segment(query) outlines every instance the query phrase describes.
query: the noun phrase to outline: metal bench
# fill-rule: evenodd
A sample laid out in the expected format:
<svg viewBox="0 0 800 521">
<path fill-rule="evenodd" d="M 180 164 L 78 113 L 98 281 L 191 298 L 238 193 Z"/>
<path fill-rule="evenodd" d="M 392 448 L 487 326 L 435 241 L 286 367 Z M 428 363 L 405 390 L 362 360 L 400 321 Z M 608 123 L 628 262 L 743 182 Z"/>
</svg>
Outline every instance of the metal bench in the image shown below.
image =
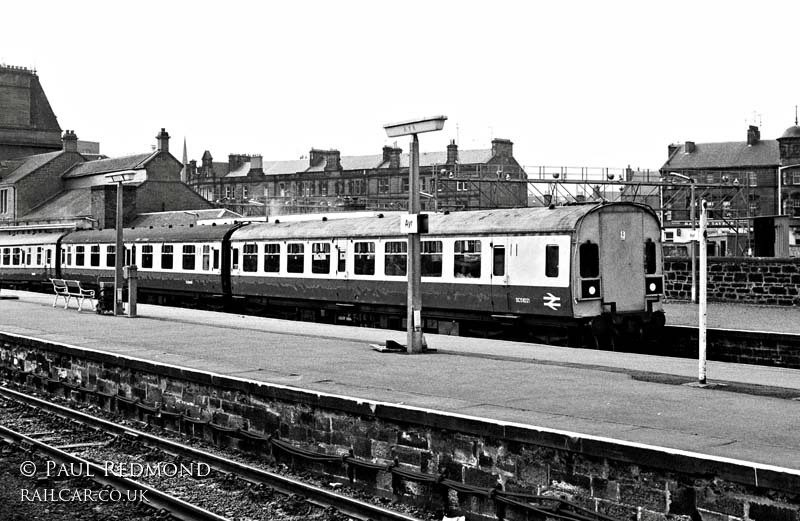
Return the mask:
<svg viewBox="0 0 800 521">
<path fill-rule="evenodd" d="M 57 279 L 50 279 L 53 285 L 53 289 L 55 294 L 53 305 L 55 307 L 59 298 L 63 298 L 65 302 L 64 309 L 68 308 L 71 299 L 75 298 L 78 304 L 78 311 L 82 311 L 83 303 L 88 300 L 93 311 L 97 308 L 94 302 L 95 295 L 95 291 L 84 289 L 81 285 L 80 281 L 75 280 Z"/>
</svg>

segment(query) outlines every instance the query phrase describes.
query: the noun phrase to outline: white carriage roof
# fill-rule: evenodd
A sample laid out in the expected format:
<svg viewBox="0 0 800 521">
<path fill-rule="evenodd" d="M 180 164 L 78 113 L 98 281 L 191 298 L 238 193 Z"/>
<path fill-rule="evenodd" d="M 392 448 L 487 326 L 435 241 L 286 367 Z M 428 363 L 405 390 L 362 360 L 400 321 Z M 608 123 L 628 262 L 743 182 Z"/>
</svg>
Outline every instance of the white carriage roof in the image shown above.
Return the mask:
<svg viewBox="0 0 800 521">
<path fill-rule="evenodd" d="M 524 233 L 570 233 L 575 230 L 579 221 L 587 214 L 601 207 L 626 205 L 642 207 L 631 203 L 614 203 L 605 205 L 595 204 L 555 207 L 521 208 L 429 214 L 429 235 L 519 234 Z M 231 240 L 249 241 L 262 240 L 381 236 L 400 236 L 400 215 L 388 215 L 384 217 L 374 217 L 328 220 L 320 220 L 297 222 L 286 222 L 252 223 L 237 230 L 232 235 Z"/>
<path fill-rule="evenodd" d="M 4 235 L 0 235 L 0 246 L 17 246 L 38 245 L 53 244 L 66 232 L 50 232 L 48 233 L 22 234 Z"/>
</svg>

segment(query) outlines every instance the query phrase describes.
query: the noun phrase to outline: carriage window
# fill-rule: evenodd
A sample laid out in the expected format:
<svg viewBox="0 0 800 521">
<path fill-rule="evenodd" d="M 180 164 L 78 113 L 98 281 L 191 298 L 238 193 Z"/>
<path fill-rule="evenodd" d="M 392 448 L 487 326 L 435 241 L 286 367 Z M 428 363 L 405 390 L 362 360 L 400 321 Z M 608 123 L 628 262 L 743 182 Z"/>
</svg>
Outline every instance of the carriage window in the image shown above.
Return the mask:
<svg viewBox="0 0 800 521">
<path fill-rule="evenodd" d="M 202 250 L 202 270 L 207 271 L 211 269 L 211 245 L 203 245 Z"/>
<path fill-rule="evenodd" d="M 42 263 L 42 255 L 43 249 L 41 246 L 36 248 L 36 265 L 41 267 Z"/>
<path fill-rule="evenodd" d="M 26 263 L 27 265 L 31 265 L 32 263 L 32 248 L 28 247 L 30 248 L 27 248 Z"/>
<path fill-rule="evenodd" d="M 545 273 L 546 277 L 558 277 L 559 271 L 559 245 L 547 245 L 546 248 Z"/>
<path fill-rule="evenodd" d="M 106 247 L 106 267 L 114 267 L 116 262 L 115 257 L 115 251 L 116 245 L 110 245 Z"/>
<path fill-rule="evenodd" d="M 375 271 L 375 242 L 356 242 L 354 245 L 354 273 L 360 275 L 374 275 Z"/>
<path fill-rule="evenodd" d="M 649 237 L 644 244 L 644 254 L 645 274 L 656 274 L 656 243 L 652 241 Z"/>
<path fill-rule="evenodd" d="M 312 243 L 312 273 L 327 274 L 330 272 L 330 243 Z"/>
<path fill-rule="evenodd" d="M 75 247 L 75 266 L 83 266 L 85 258 L 85 247 L 81 245 Z"/>
<path fill-rule="evenodd" d="M 134 264 L 133 258 L 135 253 L 135 245 L 133 248 L 125 246 L 125 264 L 128 265 Z"/>
<path fill-rule="evenodd" d="M 141 245 L 142 258 L 141 260 L 142 264 L 142 268 L 153 268 L 153 245 Z"/>
<path fill-rule="evenodd" d="M 3 248 L 2 260 L 2 264 L 6 266 L 10 265 L 11 259 L 11 253 L 10 248 Z"/>
<path fill-rule="evenodd" d="M 184 245 L 182 249 L 183 254 L 182 257 L 182 269 L 187 270 L 191 270 L 195 269 L 195 245 Z"/>
<path fill-rule="evenodd" d="M 480 278 L 481 270 L 481 257 L 480 259 L 481 245 L 479 240 L 458 240 L 454 242 L 454 269 L 453 273 L 456 278 Z"/>
<path fill-rule="evenodd" d="M 212 248 L 212 255 L 213 269 L 219 269 L 220 266 L 220 262 L 219 251 L 217 248 Z"/>
<path fill-rule="evenodd" d="M 441 277 L 442 273 L 442 241 L 421 241 L 421 276 L 430 277 Z"/>
<path fill-rule="evenodd" d="M 258 249 L 256 243 L 247 243 L 243 245 L 242 256 L 242 270 L 245 272 L 253 272 L 257 271 L 258 263 Z"/>
<path fill-rule="evenodd" d="M 497 245 L 493 247 L 493 276 L 505 276 L 505 245 Z"/>
<path fill-rule="evenodd" d="M 275 273 L 279 272 L 280 252 L 280 244 L 265 244 L 264 265 L 264 271 L 270 273 Z"/>
<path fill-rule="evenodd" d="M 292 273 L 303 273 L 304 269 L 304 244 L 296 243 L 291 243 L 287 245 L 287 272 Z"/>
<path fill-rule="evenodd" d="M 45 261 L 48 266 L 52 264 L 52 257 L 53 251 L 49 248 L 45 250 Z"/>
<path fill-rule="evenodd" d="M 393 241 L 385 243 L 385 265 L 384 273 L 388 276 L 405 276 L 407 272 L 407 241 Z"/>
<path fill-rule="evenodd" d="M 94 267 L 100 267 L 100 245 L 91 245 L 90 248 L 90 265 Z"/>
<path fill-rule="evenodd" d="M 346 262 L 347 252 L 346 247 L 342 246 L 337 246 L 338 254 L 338 260 L 337 271 L 342 273 L 346 271 Z"/>
<path fill-rule="evenodd" d="M 161 265 L 162 269 L 173 269 L 173 245 L 168 245 L 164 244 L 166 245 L 162 245 L 161 258 Z"/>
<path fill-rule="evenodd" d="M 595 278 L 599 276 L 599 249 L 598 244 L 587 241 L 579 246 L 579 252 L 580 276 L 584 278 Z"/>
<path fill-rule="evenodd" d="M 66 251 L 66 256 L 64 264 L 68 266 L 72 265 L 72 248 L 71 246 L 67 246 Z"/>
</svg>

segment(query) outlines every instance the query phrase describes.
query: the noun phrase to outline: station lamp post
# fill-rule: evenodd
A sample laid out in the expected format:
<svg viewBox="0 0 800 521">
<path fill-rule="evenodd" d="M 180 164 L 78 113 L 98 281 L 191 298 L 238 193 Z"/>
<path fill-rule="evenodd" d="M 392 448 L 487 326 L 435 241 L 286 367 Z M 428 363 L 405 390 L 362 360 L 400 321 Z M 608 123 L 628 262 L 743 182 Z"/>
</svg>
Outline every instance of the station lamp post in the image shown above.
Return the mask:
<svg viewBox="0 0 800 521">
<path fill-rule="evenodd" d="M 123 183 L 133 181 L 135 173 L 131 172 L 119 172 L 119 173 L 106 174 L 106 178 L 117 184 L 116 199 L 116 225 L 115 265 L 114 286 L 114 315 L 119 316 L 123 315 L 123 300 L 122 296 L 123 290 L 123 265 L 125 252 L 123 242 Z"/>
<path fill-rule="evenodd" d="M 420 233 L 427 233 L 427 221 L 420 219 L 419 174 L 419 148 L 418 133 L 437 131 L 443 128 L 447 116 L 437 116 L 384 125 L 388 138 L 411 135 L 409 154 L 409 213 L 401 218 L 401 232 L 408 234 L 407 263 L 408 296 L 407 301 L 407 350 L 412 353 L 420 353 L 424 350 L 423 341 L 421 311 L 422 306 L 421 289 L 421 268 Z"/>
</svg>

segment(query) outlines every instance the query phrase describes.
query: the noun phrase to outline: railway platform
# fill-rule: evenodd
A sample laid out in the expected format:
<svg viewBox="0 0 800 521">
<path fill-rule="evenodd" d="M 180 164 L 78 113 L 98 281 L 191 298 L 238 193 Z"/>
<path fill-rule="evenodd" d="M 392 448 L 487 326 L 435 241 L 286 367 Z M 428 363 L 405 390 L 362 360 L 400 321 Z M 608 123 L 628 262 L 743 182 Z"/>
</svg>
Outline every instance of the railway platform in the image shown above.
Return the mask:
<svg viewBox="0 0 800 521">
<path fill-rule="evenodd" d="M 18 296 L 19 300 L 0 300 L 0 332 L 32 338 L 240 379 L 283 385 L 338 395 L 566 431 L 735 460 L 800 470 L 800 370 L 708 362 L 709 388 L 696 388 L 697 363 L 693 360 L 437 335 L 427 335 L 428 344 L 438 351 L 416 356 L 379 353 L 368 346 L 389 339 L 404 343 L 404 332 L 286 321 L 187 309 L 140 305 L 138 318 L 113 317 L 52 307 L 52 298 L 44 294 L 3 291 Z"/>
<path fill-rule="evenodd" d="M 800 335 L 800 308 L 788 307 L 762 306 L 744 304 L 722 303 L 708 303 L 707 327 L 715 329 L 732 330 L 755 331 Z M 697 327 L 698 323 L 698 304 L 682 302 L 665 303 L 665 311 L 667 319 L 667 325 Z"/>
</svg>

